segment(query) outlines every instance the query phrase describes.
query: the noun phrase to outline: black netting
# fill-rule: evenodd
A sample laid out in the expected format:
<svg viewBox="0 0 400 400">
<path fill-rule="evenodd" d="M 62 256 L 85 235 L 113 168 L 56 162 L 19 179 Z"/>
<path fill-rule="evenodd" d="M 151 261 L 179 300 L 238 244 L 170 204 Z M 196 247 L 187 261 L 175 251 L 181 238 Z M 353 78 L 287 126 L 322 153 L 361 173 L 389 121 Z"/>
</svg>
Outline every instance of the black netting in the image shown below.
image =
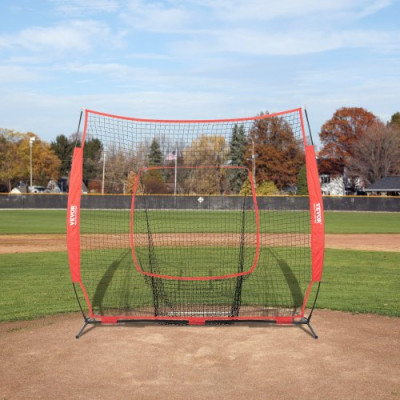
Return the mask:
<svg viewBox="0 0 400 400">
<path fill-rule="evenodd" d="M 258 211 L 259 229 L 256 214 L 257 203 L 253 196 L 253 189 L 262 193 L 270 187 L 276 191 L 288 190 L 297 185 L 299 171 L 305 161 L 299 110 L 276 116 L 265 116 L 237 121 L 187 122 L 143 121 L 88 112 L 84 149 L 83 180 L 88 191 L 105 195 L 115 192 L 131 200 L 115 208 L 81 209 L 81 276 L 95 315 L 190 317 L 256 317 L 297 315 L 302 307 L 306 290 L 311 280 L 310 215 L 308 210 L 284 211 L 262 209 Z M 251 183 L 255 176 L 255 188 Z"/>
</svg>

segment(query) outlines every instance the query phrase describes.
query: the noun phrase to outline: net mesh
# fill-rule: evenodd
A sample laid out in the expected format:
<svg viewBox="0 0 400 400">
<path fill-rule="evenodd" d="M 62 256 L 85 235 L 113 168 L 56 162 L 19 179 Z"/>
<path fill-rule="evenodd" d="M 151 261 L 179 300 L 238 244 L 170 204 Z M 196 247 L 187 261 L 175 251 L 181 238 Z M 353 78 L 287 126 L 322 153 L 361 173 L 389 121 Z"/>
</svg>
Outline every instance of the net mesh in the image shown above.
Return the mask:
<svg viewBox="0 0 400 400">
<path fill-rule="evenodd" d="M 272 181 L 274 189 L 287 190 L 296 185 L 300 168 L 305 163 L 304 148 L 299 109 L 277 116 L 265 115 L 249 119 L 216 121 L 153 121 L 132 119 L 88 112 L 84 140 L 83 181 L 90 192 L 103 192 L 105 196 L 82 196 L 80 219 L 81 241 L 81 279 L 94 315 L 148 317 L 201 317 L 205 318 L 291 316 L 300 314 L 311 275 L 310 216 L 307 200 L 303 210 L 270 210 L 255 191 L 262 192 Z"/>
</svg>

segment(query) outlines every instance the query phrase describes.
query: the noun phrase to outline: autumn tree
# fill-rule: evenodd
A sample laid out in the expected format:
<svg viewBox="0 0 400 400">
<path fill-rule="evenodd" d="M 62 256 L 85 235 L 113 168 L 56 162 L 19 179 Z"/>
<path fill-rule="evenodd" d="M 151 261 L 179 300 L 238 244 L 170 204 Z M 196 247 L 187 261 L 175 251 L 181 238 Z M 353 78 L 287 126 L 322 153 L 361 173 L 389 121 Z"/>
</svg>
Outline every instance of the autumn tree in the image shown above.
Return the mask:
<svg viewBox="0 0 400 400">
<path fill-rule="evenodd" d="M 128 175 L 125 181 L 124 180 L 125 189 L 125 193 L 129 194 L 133 194 L 135 182 L 136 180 L 136 173 L 133 171 L 129 171 Z M 141 192 L 140 194 L 142 194 Z"/>
<path fill-rule="evenodd" d="M 145 194 L 166 194 L 166 186 L 165 181 L 160 171 L 161 170 L 150 170 L 145 173 L 141 182 Z"/>
<path fill-rule="evenodd" d="M 256 187 L 256 195 L 261 196 L 270 196 L 279 195 L 279 191 L 275 184 L 271 181 L 265 181 Z M 243 184 L 241 189 L 240 191 L 240 195 L 245 196 L 252 196 L 252 190 L 250 181 L 247 178 Z"/>
<path fill-rule="evenodd" d="M 365 133 L 358 141 L 353 144 L 351 151 L 352 155 L 349 159 L 347 168 L 347 172 L 350 177 L 358 177 L 362 179 L 364 185 L 368 185 L 385 176 L 395 175 L 400 173 L 400 136 L 396 128 L 391 124 L 385 126 L 381 121 L 377 121 L 367 129 Z"/>
<path fill-rule="evenodd" d="M 327 121 L 321 128 L 320 137 L 323 147 L 319 153 L 320 161 L 320 173 L 328 173 L 332 175 L 339 175 L 343 174 L 347 159 L 353 156 L 353 146 L 365 133 L 369 127 L 377 122 L 377 117 L 372 113 L 362 108 L 356 107 L 348 108 L 344 107 L 337 110 L 331 119 Z"/>
<path fill-rule="evenodd" d="M 50 179 L 57 180 L 60 176 L 61 161 L 54 152 L 49 144 L 43 141 L 36 135 L 30 132 L 29 131 L 19 143 L 17 149 L 17 154 L 18 158 L 21 162 L 21 171 L 24 176 L 29 176 L 30 165 L 29 144 L 30 137 L 35 137 L 36 139 L 32 147 L 33 180 L 37 184 L 45 186 Z"/>
<path fill-rule="evenodd" d="M 180 180 L 182 183 L 182 189 L 187 193 L 221 194 L 228 189 L 227 182 L 227 175 L 226 171 L 218 167 L 226 163 L 229 153 L 229 148 L 224 137 L 219 135 L 202 135 L 192 141 L 191 145 L 183 150 L 184 165 L 193 167 L 204 166 L 215 166 L 215 168 L 201 168 L 180 172 L 183 176 Z"/>
<path fill-rule="evenodd" d="M 251 159 L 254 153 L 256 168 L 256 180 L 257 186 L 265 181 L 273 181 L 277 188 L 281 190 L 286 187 L 296 184 L 297 179 L 297 175 L 301 166 L 304 162 L 304 155 L 301 143 L 296 140 L 289 124 L 283 118 L 275 117 L 264 119 L 256 120 L 250 131 L 246 152 L 246 159 Z"/>
<path fill-rule="evenodd" d="M 10 192 L 12 188 L 19 180 L 26 178 L 22 172 L 19 167 L 20 163 L 19 159 L 16 156 L 18 144 L 22 139 L 24 135 L 18 132 L 15 132 L 11 130 L 3 129 L 0 132 L 0 182 L 4 184 Z"/>
<path fill-rule="evenodd" d="M 9 190 L 20 181 L 28 181 L 30 174 L 30 147 L 29 142 L 31 137 L 35 137 L 35 141 L 32 147 L 32 159 L 33 179 L 35 184 L 46 185 L 50 179 L 56 180 L 59 178 L 61 162 L 48 143 L 41 141 L 39 137 L 33 133 L 29 132 L 25 134 L 12 131 L 3 130 L 1 135 L 0 146 L 0 180 L 4 181 L 8 186 Z"/>
<path fill-rule="evenodd" d="M 230 162 L 231 166 L 244 166 L 246 163 L 245 157 L 246 149 L 247 138 L 245 132 L 244 126 L 235 124 L 232 130 L 232 133 L 229 145 L 230 145 L 230 151 L 229 155 L 231 163 Z M 232 169 L 229 174 L 229 182 L 230 190 L 234 193 L 238 193 L 240 190 L 247 177 L 247 171 L 242 169 Z"/>
<path fill-rule="evenodd" d="M 227 160 L 229 153 L 229 148 L 224 137 L 219 135 L 207 135 L 203 134 L 192 141 L 191 145 L 183 150 L 183 156 L 185 165 L 191 166 L 208 165 L 223 165 Z"/>
</svg>

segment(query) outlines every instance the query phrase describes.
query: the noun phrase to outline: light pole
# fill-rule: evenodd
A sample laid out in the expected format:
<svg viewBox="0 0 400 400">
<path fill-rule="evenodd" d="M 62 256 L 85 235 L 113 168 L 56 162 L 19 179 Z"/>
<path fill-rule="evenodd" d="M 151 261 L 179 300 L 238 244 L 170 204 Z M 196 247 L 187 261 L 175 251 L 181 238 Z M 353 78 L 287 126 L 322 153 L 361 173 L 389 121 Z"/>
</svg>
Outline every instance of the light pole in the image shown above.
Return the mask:
<svg viewBox="0 0 400 400">
<path fill-rule="evenodd" d="M 103 163 L 102 180 L 102 194 L 104 194 L 105 178 L 105 166 L 106 156 L 106 152 L 107 151 L 103 150 Z"/>
<path fill-rule="evenodd" d="M 36 139 L 36 138 L 32 136 L 29 140 L 30 154 L 30 186 L 32 189 L 33 181 L 32 177 L 33 173 L 33 166 L 32 153 L 33 143 Z"/>
</svg>

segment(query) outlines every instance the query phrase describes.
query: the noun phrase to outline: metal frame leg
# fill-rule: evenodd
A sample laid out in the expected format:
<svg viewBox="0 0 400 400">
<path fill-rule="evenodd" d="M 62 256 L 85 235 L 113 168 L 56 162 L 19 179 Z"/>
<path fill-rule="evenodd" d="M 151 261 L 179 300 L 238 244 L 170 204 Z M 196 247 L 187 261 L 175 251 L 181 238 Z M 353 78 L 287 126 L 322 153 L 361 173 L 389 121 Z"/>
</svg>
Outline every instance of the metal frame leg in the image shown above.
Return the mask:
<svg viewBox="0 0 400 400">
<path fill-rule="evenodd" d="M 318 335 L 317 335 L 312 327 L 309 318 L 307 321 L 307 325 L 314 339 L 318 339 Z"/>
<path fill-rule="evenodd" d="M 95 324 L 100 323 L 100 322 L 94 319 L 89 318 L 85 318 L 85 320 L 84 324 L 78 333 L 75 337 L 78 339 L 82 336 L 86 328 L 89 324 Z"/>
</svg>

